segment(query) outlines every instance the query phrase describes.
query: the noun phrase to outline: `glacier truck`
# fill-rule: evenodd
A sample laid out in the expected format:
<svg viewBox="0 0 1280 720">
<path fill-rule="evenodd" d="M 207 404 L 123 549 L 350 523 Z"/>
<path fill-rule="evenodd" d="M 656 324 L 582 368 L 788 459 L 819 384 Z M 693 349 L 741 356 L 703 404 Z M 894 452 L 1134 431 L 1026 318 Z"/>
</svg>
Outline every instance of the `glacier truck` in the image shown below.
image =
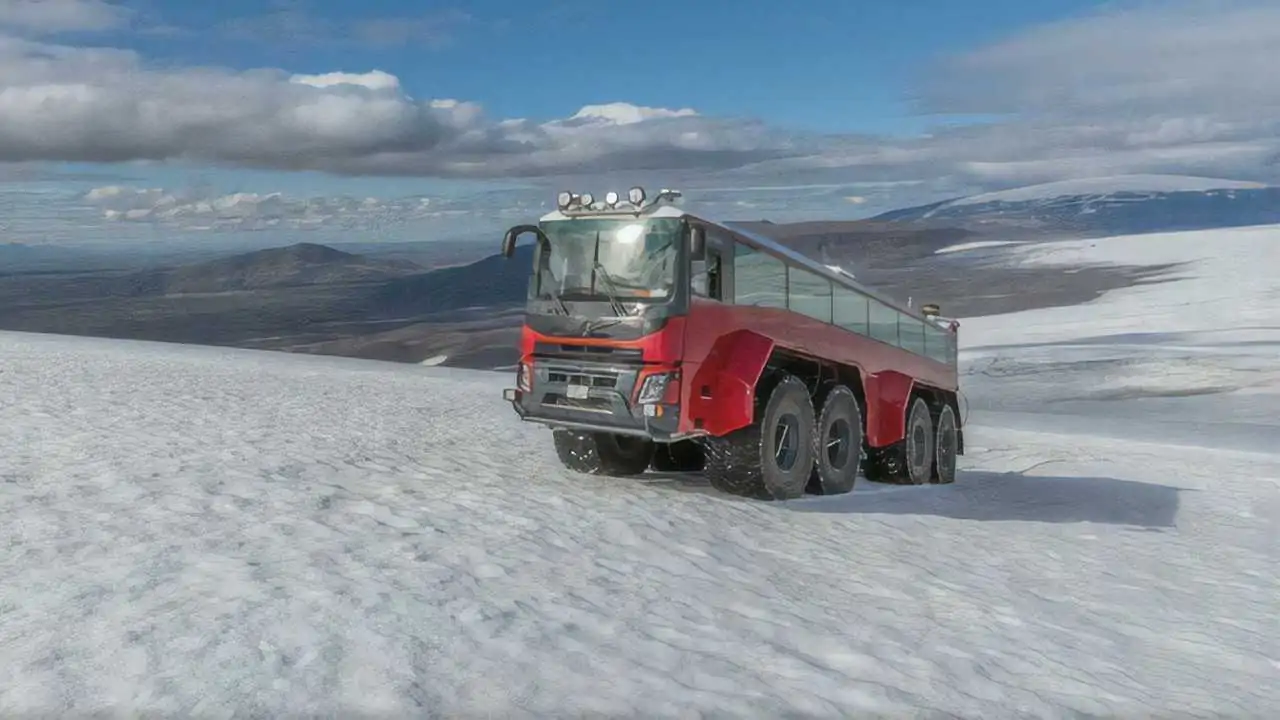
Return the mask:
<svg viewBox="0 0 1280 720">
<path fill-rule="evenodd" d="M 751 230 L 683 209 L 678 190 L 662 190 L 651 199 L 637 186 L 623 198 L 613 191 L 598 200 L 589 193 L 559 192 L 556 209 L 534 223 L 509 228 L 502 241 L 502 256 L 516 256 L 521 238 L 531 236 L 532 264 L 515 386 L 503 392 L 521 419 L 550 426 L 556 452 L 566 468 L 583 473 L 624 476 L 654 471 L 701 471 L 719 491 L 767 501 L 850 492 L 860 471 L 869 480 L 903 484 L 952 483 L 964 444 L 958 404 L 957 322 L 940 317 L 936 305 L 914 310 L 863 285 L 849 272 L 817 262 Z"/>
</svg>

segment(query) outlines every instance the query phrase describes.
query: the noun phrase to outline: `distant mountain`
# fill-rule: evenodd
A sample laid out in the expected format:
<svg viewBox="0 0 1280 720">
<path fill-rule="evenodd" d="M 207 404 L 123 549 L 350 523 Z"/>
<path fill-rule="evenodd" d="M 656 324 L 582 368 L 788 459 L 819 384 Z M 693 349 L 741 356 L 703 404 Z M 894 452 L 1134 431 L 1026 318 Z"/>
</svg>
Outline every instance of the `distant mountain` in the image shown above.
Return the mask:
<svg viewBox="0 0 1280 720">
<path fill-rule="evenodd" d="M 98 285 L 97 294 L 116 296 L 143 296 L 199 294 L 271 289 L 313 285 L 335 285 L 383 281 L 425 271 L 422 267 L 404 260 L 374 259 L 312 243 L 300 243 L 284 247 L 270 248 L 192 264 L 129 273 L 113 277 L 98 277 L 88 281 Z"/>
<path fill-rule="evenodd" d="M 1019 229 L 1093 235 L 1134 234 L 1280 223 L 1280 188 L 1249 182 L 1184 176 L 1130 175 L 1048 183 L 960 198 L 878 214 L 872 221 L 903 223 L 920 222 L 943 222 L 982 231 L 998 231 Z"/>
<path fill-rule="evenodd" d="M 443 268 L 391 280 L 374 287 L 365 302 L 370 311 L 381 316 L 405 317 L 426 313 L 438 313 L 475 307 L 516 305 L 525 302 L 533 258 L 534 245 L 518 246 L 511 259 L 495 254 L 466 265 Z"/>
<path fill-rule="evenodd" d="M 22 242 L 0 242 L 0 276 L 28 273 L 44 272 L 53 273 L 72 271 L 94 271 L 120 268 L 128 265 L 114 252 L 77 246 L 66 246 L 50 243 L 30 244 Z"/>
<path fill-rule="evenodd" d="M 493 254 L 468 264 L 427 270 L 411 263 L 381 261 L 319 245 L 302 244 L 139 273 L 120 270 L 0 273 L 0 329 L 319 353 L 416 363 L 426 361 L 455 366 L 492 368 L 512 366 L 518 355 L 519 330 L 532 266 L 533 246 L 520 246 L 510 260 Z M 1071 273 L 1032 267 L 983 266 L 937 250 L 957 243 L 989 238 L 985 234 L 941 225 L 855 221 L 752 226 L 803 252 L 854 271 L 859 279 L 894 297 L 941 303 L 948 313 L 967 316 L 1017 311 L 1031 304 L 1060 305 L 1086 301 L 1106 290 L 1125 286 L 1168 268 L 1087 267 Z"/>
<path fill-rule="evenodd" d="M 881 222 L 874 220 L 816 221 L 779 224 L 763 221 L 732 223 L 737 227 L 761 234 L 824 263 L 840 265 L 848 269 L 896 268 L 932 256 L 937 250 L 960 243 L 975 240 L 979 234 L 965 228 L 928 221 L 912 223 Z"/>
</svg>

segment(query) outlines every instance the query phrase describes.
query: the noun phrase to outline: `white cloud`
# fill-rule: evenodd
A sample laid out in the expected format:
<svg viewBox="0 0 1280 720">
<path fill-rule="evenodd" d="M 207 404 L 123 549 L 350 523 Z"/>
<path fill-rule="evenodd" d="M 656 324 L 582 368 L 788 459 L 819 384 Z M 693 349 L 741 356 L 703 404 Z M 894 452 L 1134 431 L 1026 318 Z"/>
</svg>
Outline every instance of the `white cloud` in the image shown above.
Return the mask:
<svg viewBox="0 0 1280 720">
<path fill-rule="evenodd" d="M 296 74 L 290 77 L 291 82 L 297 83 L 319 88 L 327 88 L 344 85 L 353 85 L 376 91 L 398 91 L 400 87 L 399 79 L 395 76 L 380 70 L 375 70 L 365 73 L 357 73 L 335 72 L 311 75 L 303 74 Z"/>
<path fill-rule="evenodd" d="M 1280 105 L 1280 77 L 1273 72 L 1280 43 L 1280 5 L 1270 0 L 1185 0 L 1155 3 L 1044 25 L 972 52 L 948 59 L 928 88 L 930 108 L 947 113 L 1025 113 L 1050 117 L 1078 117 L 1083 113 L 1119 114 L 1132 118 L 1175 119 L 1169 129 L 1185 139 L 1211 138 L 1231 129 L 1229 119 L 1256 118 Z"/>
<path fill-rule="evenodd" d="M 311 169 L 342 173 L 469 177 L 528 176 L 603 168 L 731 167 L 777 156 L 784 135 L 753 123 L 698 118 L 687 111 L 669 111 L 618 104 L 585 108 L 577 117 L 542 123 L 525 120 L 493 121 L 474 103 L 445 99 L 416 100 L 404 94 L 396 77 L 384 71 L 292 75 L 276 70 L 158 69 L 127 50 L 73 47 L 0 36 L 0 161 L 64 160 L 107 161 L 178 159 L 277 169 Z"/>
<path fill-rule="evenodd" d="M 605 104 L 584 106 L 569 119 L 602 122 L 608 124 L 626 125 L 661 118 L 694 117 L 699 114 L 692 109 L 687 108 L 676 110 L 639 106 L 621 102 Z"/>
<path fill-rule="evenodd" d="M 930 144 L 960 172 L 983 182 L 1021 183 L 1112 173 L 1180 173 L 1234 176 L 1275 181 L 1280 175 L 1280 75 L 1274 71 L 1280 55 L 1280 4 L 1267 0 L 1204 0 L 1149 3 L 1041 26 L 941 63 L 921 90 L 921 107 L 935 113 L 1003 115 L 1008 119 L 990 126 L 943 133 Z"/>
<path fill-rule="evenodd" d="M 99 209 L 104 220 L 119 222 L 150 223 L 191 230 L 225 230 L 246 231 L 280 229 L 302 230 L 327 228 L 364 229 L 380 229 L 409 222 L 448 219 L 468 214 L 465 204 L 449 199 L 416 196 L 386 200 L 370 197 L 290 197 L 281 192 L 265 193 L 240 192 L 223 194 L 208 191 L 147 188 L 119 185 L 92 188 L 81 199 Z"/>
<path fill-rule="evenodd" d="M 101 0 L 0 0 L 0 27 L 21 32 L 42 34 L 75 31 L 100 31 L 117 27 L 125 23 L 130 14 L 124 7 Z"/>
<path fill-rule="evenodd" d="M 434 237 L 438 231 L 465 228 L 473 233 L 497 235 L 506 224 L 533 220 L 551 209 L 555 192 L 548 187 L 517 187 L 429 196 L 421 195 L 391 197 L 299 196 L 283 192 L 226 192 L 208 187 L 177 189 L 124 184 L 98 186 L 78 195 L 78 203 L 92 209 L 107 225 L 119 228 L 150 226 L 192 231 L 367 230 L 362 236 L 379 238 Z M 850 205 L 879 202 L 878 209 L 891 209 L 882 202 L 899 184 L 850 183 L 829 185 L 726 188 L 681 185 L 702 211 L 729 219 L 767 217 L 781 221 L 809 218 L 824 211 L 840 213 Z M 608 189 L 625 190 L 625 186 L 595 178 L 578 178 L 571 187 L 603 194 Z"/>
<path fill-rule="evenodd" d="M 1135 9 L 1101 13 L 1038 27 L 946 60 L 918 87 L 921 107 L 931 112 L 1000 115 L 989 124 L 950 127 L 916 139 L 798 133 L 750 120 L 703 116 L 694 108 L 656 108 L 620 102 L 591 104 L 552 121 L 488 117 L 480 105 L 462 99 L 410 97 L 396 76 L 382 68 L 298 75 L 275 69 L 244 71 L 152 67 L 132 51 L 68 46 L 0 36 L 0 161 L 74 160 L 79 161 L 178 160 L 244 167 L 319 170 L 336 173 L 490 178 L 562 175 L 669 178 L 669 183 L 689 185 L 844 184 L 853 179 L 882 188 L 835 195 L 831 205 L 849 211 L 848 195 L 868 198 L 862 209 L 880 208 L 886 195 L 908 191 L 918 198 L 1109 173 L 1186 174 L 1269 181 L 1280 181 L 1280 75 L 1272 71 L 1280 41 L 1280 4 L 1208 0 L 1197 4 L 1149 2 Z"/>
</svg>

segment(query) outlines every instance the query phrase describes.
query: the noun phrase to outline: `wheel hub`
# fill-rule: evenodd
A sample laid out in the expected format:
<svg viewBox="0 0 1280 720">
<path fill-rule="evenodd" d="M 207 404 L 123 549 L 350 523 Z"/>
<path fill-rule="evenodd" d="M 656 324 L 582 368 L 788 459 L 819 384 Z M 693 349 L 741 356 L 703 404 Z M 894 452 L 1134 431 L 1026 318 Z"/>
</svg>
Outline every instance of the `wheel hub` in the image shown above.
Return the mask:
<svg viewBox="0 0 1280 720">
<path fill-rule="evenodd" d="M 774 458 L 779 470 L 788 471 L 793 467 L 799 453 L 799 419 L 789 413 L 778 418 L 775 430 Z"/>
<path fill-rule="evenodd" d="M 838 470 L 843 469 L 849 461 L 851 440 L 851 433 L 849 423 L 843 419 L 838 419 L 832 422 L 828 430 L 826 440 L 826 447 L 827 459 L 832 468 Z"/>
<path fill-rule="evenodd" d="M 927 436 L 923 427 L 917 425 L 912 428 L 911 443 L 911 462 L 913 467 L 921 467 L 929 460 L 926 456 Z"/>
</svg>

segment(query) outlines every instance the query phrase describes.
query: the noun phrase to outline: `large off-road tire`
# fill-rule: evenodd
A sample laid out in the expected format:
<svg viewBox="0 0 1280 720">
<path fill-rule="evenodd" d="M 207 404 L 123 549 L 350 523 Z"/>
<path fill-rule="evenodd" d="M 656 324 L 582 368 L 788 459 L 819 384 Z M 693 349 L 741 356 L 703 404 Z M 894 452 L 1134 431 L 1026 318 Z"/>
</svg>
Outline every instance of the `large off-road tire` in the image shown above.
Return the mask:
<svg viewBox="0 0 1280 720">
<path fill-rule="evenodd" d="M 587 432 L 558 428 L 553 431 L 553 440 L 557 455 L 566 468 L 577 472 L 596 475 L 628 476 L 643 473 L 648 467 L 653 454 L 653 442 L 647 439 L 609 433 Z"/>
<path fill-rule="evenodd" d="M 933 483 L 948 484 L 955 482 L 959 439 L 955 414 L 951 406 L 948 404 L 943 406 L 939 414 L 935 436 L 935 459 L 934 468 L 931 479 Z"/>
<path fill-rule="evenodd" d="M 887 447 L 868 450 L 864 473 L 868 480 L 887 483 L 920 485 L 930 482 L 933 473 L 935 450 L 935 438 L 933 422 L 927 401 L 917 396 L 911 403 L 906 423 L 904 440 Z"/>
<path fill-rule="evenodd" d="M 762 407 L 757 401 L 757 413 L 753 424 L 722 437 L 707 438 L 704 443 L 706 457 L 704 471 L 711 485 L 718 490 L 734 495 L 765 500 L 782 500 L 802 497 L 811 475 L 813 466 L 813 435 L 815 423 L 814 409 L 808 388 L 799 378 L 784 373 L 771 388 Z"/>
<path fill-rule="evenodd" d="M 651 465 L 652 469 L 659 472 L 697 472 L 702 470 L 704 466 L 704 455 L 702 445 L 692 440 L 684 440 L 671 443 L 655 443 L 655 448 Z"/>
<path fill-rule="evenodd" d="M 933 471 L 934 461 L 935 436 L 932 418 L 927 402 L 922 398 L 917 397 L 912 403 L 910 412 L 907 419 L 906 434 L 904 441 L 904 461 L 905 479 L 908 484 L 920 485 L 929 482 Z"/>
<path fill-rule="evenodd" d="M 826 395 L 813 432 L 815 464 L 816 490 L 824 495 L 844 494 L 853 490 L 862 461 L 863 433 L 862 415 L 855 394 L 846 386 L 836 385 Z"/>
</svg>

